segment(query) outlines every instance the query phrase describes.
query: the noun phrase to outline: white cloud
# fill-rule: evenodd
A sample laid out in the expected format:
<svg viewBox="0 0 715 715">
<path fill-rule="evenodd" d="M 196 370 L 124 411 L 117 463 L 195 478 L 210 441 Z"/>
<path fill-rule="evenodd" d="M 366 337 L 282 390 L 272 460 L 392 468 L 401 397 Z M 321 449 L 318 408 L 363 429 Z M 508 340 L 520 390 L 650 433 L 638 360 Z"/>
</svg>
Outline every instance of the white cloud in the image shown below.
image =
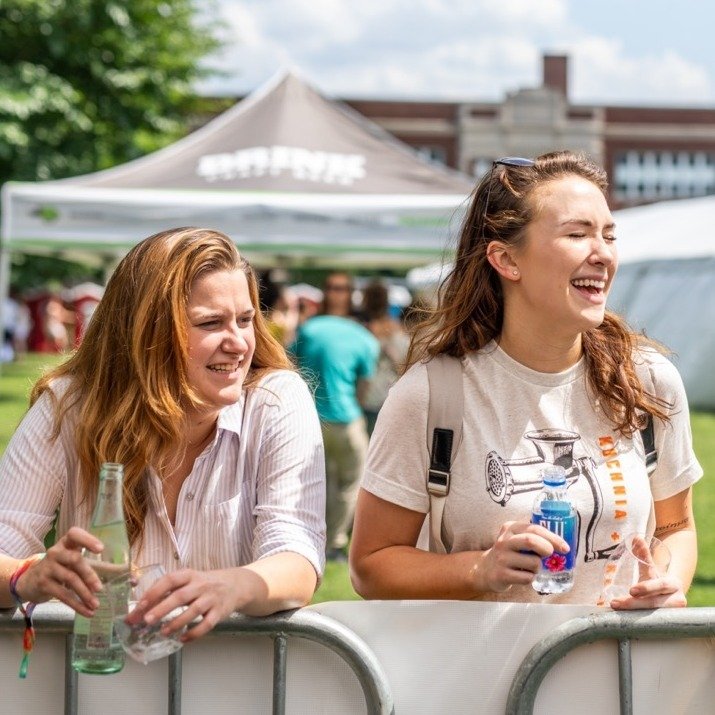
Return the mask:
<svg viewBox="0 0 715 715">
<path fill-rule="evenodd" d="M 233 44 L 238 43 L 248 47 L 259 47 L 267 40 L 259 28 L 254 15 L 241 3 L 224 1 L 221 5 L 223 18 L 226 24 L 226 30 L 223 35 L 223 39 L 228 43 Z"/>
<path fill-rule="evenodd" d="M 480 10 L 511 24 L 521 25 L 526 24 L 533 26 L 557 24 L 561 27 L 567 20 L 567 2 L 563 0 L 526 0 L 501 0 L 497 3 L 493 0 L 479 0 Z M 465 0 L 465 4 L 475 4 Z"/>
<path fill-rule="evenodd" d="M 635 98 L 642 102 L 673 104 L 700 104 L 714 101 L 713 82 L 704 67 L 689 61 L 671 50 L 667 50 L 660 54 L 649 54 L 638 57 L 628 56 L 622 42 L 612 39 L 593 37 L 583 40 L 572 47 L 570 53 L 573 58 L 573 77 L 574 99 L 582 101 L 597 101 L 605 99 L 615 103 L 633 103 Z"/>
<path fill-rule="evenodd" d="M 290 63 L 301 68 L 322 90 L 339 97 L 411 97 L 497 100 L 507 91 L 540 83 L 540 56 L 547 51 L 567 51 L 572 58 L 570 87 L 575 101 L 618 102 L 700 103 L 714 100 L 713 82 L 705 68 L 670 49 L 638 56 L 630 53 L 623 41 L 598 35 L 575 25 L 569 14 L 569 0 L 404 0 L 313 0 L 304 3 L 291 0 L 218 0 L 230 28 L 231 43 L 218 62 L 232 77 L 208 83 L 200 91 L 244 93 L 256 87 L 282 66 Z"/>
</svg>

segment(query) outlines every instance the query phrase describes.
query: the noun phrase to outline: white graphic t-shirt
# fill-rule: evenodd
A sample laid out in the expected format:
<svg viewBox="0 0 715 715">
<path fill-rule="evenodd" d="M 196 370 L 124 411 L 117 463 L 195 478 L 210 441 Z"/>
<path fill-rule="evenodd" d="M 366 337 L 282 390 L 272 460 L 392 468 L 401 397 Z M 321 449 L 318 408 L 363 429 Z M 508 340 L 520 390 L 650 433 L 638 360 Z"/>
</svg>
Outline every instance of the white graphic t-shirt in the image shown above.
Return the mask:
<svg viewBox="0 0 715 715">
<path fill-rule="evenodd" d="M 569 497 L 575 504 L 578 515 L 579 533 L 573 590 L 563 595 L 541 596 L 529 586 L 514 586 L 506 592 L 485 594 L 485 600 L 596 604 L 602 589 L 604 560 L 628 533 L 653 531 L 652 505 L 687 488 L 703 475 L 693 451 L 687 401 L 679 373 L 665 357 L 653 351 L 642 351 L 639 370 L 649 370 L 657 395 L 668 403 L 669 423 L 655 422 L 655 442 L 659 463 L 649 478 L 646 470 L 643 442 L 639 432 L 629 439 L 616 432 L 588 391 L 584 359 L 563 373 L 539 373 L 516 362 L 493 342 L 464 358 L 464 418 L 462 444 L 452 458 L 451 489 L 446 501 L 442 530 L 447 551 L 486 550 L 492 546 L 502 524 L 507 521 L 530 521 L 533 502 L 541 486 L 540 471 L 546 463 L 560 464 L 566 471 Z M 393 386 L 379 415 L 371 443 L 362 487 L 376 496 L 409 509 L 425 513 L 430 512 L 426 482 L 429 460 L 426 437 L 429 388 L 425 364 L 416 364 Z"/>
</svg>

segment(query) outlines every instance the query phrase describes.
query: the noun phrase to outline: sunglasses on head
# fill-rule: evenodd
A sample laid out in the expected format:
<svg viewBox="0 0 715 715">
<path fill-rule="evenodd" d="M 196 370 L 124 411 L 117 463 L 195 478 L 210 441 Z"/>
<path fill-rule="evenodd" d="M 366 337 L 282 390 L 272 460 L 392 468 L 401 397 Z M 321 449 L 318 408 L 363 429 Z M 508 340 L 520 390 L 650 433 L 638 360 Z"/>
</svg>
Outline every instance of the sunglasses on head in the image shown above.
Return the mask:
<svg viewBox="0 0 715 715">
<path fill-rule="evenodd" d="M 535 165 L 535 161 L 529 158 L 517 157 L 505 157 L 494 160 L 491 167 L 488 184 L 488 190 L 483 212 L 482 217 L 482 230 L 486 224 L 493 176 L 494 170 L 497 166 L 518 167 L 531 167 Z"/>
</svg>

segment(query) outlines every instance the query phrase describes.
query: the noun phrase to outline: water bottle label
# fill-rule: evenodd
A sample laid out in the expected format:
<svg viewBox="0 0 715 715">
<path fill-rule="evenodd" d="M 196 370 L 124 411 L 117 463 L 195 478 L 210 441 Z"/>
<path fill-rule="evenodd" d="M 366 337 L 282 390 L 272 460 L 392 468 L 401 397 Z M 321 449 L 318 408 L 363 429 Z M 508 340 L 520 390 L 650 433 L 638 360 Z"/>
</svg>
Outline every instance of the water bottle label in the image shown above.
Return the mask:
<svg viewBox="0 0 715 715">
<path fill-rule="evenodd" d="M 93 650 L 97 649 L 102 650 L 112 647 L 113 629 L 112 610 L 108 600 L 100 599 L 100 605 L 96 610 L 93 616 L 89 621 L 89 632 L 87 635 L 87 649 Z"/>
<path fill-rule="evenodd" d="M 577 542 L 576 534 L 577 522 L 576 516 L 563 516 L 551 515 L 547 517 L 541 514 L 532 514 L 532 523 L 542 526 L 565 540 L 569 544 L 570 550 L 567 554 L 556 551 L 549 556 L 542 559 L 542 566 L 544 570 L 553 573 L 572 570 L 575 565 Z"/>
</svg>

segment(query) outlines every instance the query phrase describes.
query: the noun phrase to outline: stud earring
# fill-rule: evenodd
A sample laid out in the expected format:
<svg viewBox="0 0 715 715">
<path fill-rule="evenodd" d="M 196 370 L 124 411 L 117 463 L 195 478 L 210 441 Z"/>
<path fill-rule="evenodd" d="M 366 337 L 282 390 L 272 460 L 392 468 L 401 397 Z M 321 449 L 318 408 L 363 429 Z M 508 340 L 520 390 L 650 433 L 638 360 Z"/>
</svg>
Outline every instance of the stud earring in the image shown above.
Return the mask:
<svg viewBox="0 0 715 715">
<path fill-rule="evenodd" d="M 515 276 L 519 274 L 519 271 L 515 269 L 515 270 L 512 271 L 513 275 Z"/>
</svg>

